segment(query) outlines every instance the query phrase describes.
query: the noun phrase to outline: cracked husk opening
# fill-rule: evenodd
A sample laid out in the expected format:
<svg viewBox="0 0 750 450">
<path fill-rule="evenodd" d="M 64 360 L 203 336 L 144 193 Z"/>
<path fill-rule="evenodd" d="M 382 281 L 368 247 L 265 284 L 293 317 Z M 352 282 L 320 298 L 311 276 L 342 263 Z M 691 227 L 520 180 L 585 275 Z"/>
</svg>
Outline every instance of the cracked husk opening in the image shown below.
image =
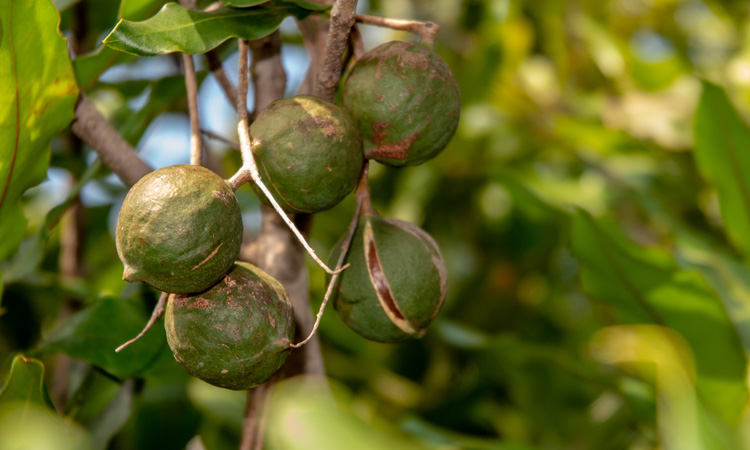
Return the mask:
<svg viewBox="0 0 750 450">
<path fill-rule="evenodd" d="M 400 329 L 406 333 L 413 335 L 418 333 L 405 318 L 403 314 L 400 310 L 381 265 L 371 225 L 367 220 L 364 233 L 365 256 L 369 277 L 374 288 L 382 308 L 391 321 Z"/>
</svg>

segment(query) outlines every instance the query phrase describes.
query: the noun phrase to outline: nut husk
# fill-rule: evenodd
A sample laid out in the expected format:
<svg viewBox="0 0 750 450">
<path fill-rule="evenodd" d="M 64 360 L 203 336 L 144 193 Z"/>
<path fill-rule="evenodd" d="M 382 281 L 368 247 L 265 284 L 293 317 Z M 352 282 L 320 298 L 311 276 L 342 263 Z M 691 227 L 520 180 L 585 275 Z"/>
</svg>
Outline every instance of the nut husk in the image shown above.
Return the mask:
<svg viewBox="0 0 750 450">
<path fill-rule="evenodd" d="M 404 166 L 420 164 L 438 154 L 449 142 L 458 126 L 460 111 L 460 95 L 458 87 L 450 69 L 436 53 L 424 44 L 393 41 L 381 45 L 367 52 L 355 65 L 343 89 L 342 98 L 344 107 L 356 121 L 363 135 L 365 157 L 392 166 Z"/>
<path fill-rule="evenodd" d="M 205 292 L 190 295 L 174 294 L 169 296 L 165 316 L 165 325 L 168 342 L 176 360 L 191 374 L 211 384 L 228 389 L 241 390 L 248 389 L 267 380 L 283 365 L 289 353 L 295 327 L 291 303 L 282 285 L 275 279 L 255 266 L 247 263 L 237 262 L 229 273 L 217 284 Z"/>
<path fill-rule="evenodd" d="M 332 298 L 333 305 L 339 317 L 353 330 L 367 339 L 380 342 L 398 342 L 410 338 L 421 337 L 441 307 L 446 295 L 446 272 L 442 257 L 435 241 L 425 232 L 415 225 L 402 221 L 389 219 L 374 215 L 365 215 L 360 218 L 346 261 L 350 266 L 342 272 Z M 329 258 L 329 263 L 336 262 L 342 242 L 338 242 Z"/>
<path fill-rule="evenodd" d="M 189 165 L 175 165 L 156 170 L 146 175 L 131 188 L 124 201 L 119 214 L 116 233 L 116 243 L 118 254 L 125 267 L 123 279 L 127 281 L 143 281 L 162 291 L 172 293 L 187 293 L 205 290 L 222 278 L 232 266 L 239 253 L 243 235 L 243 230 L 240 207 L 230 184 L 213 172 L 201 166 Z"/>
<path fill-rule="evenodd" d="M 261 178 L 282 208 L 288 212 L 313 213 L 330 208 L 338 203 L 355 188 L 363 164 L 362 141 L 359 130 L 347 113 L 337 106 L 313 96 L 300 95 L 275 101 L 263 110 L 250 127 L 253 151 Z"/>
</svg>

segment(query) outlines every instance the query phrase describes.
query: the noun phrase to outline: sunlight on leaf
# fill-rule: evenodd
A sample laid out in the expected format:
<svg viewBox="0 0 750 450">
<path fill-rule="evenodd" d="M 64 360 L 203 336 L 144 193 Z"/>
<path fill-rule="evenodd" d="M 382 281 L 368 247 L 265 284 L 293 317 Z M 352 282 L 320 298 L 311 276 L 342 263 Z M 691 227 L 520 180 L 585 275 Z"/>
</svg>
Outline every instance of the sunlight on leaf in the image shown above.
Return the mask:
<svg viewBox="0 0 750 450">
<path fill-rule="evenodd" d="M 730 450 L 736 448 L 733 438 L 726 429 L 716 428 L 710 417 L 706 415 L 696 393 L 694 366 L 689 346 L 680 335 L 668 328 L 654 325 L 620 325 L 605 328 L 597 332 L 591 340 L 589 349 L 593 357 L 603 363 L 616 365 L 637 376 L 649 380 L 654 384 L 657 395 L 657 420 L 664 448 L 686 450 Z"/>
<path fill-rule="evenodd" d="M 738 336 L 721 302 L 705 281 L 695 272 L 680 270 L 668 255 L 640 248 L 609 227 L 603 226 L 586 213 L 581 211 L 574 216 L 572 235 L 572 252 L 581 261 L 583 290 L 591 298 L 612 305 L 620 321 L 626 323 L 649 323 L 667 326 L 681 334 L 690 346 L 695 358 L 697 378 L 696 382 L 699 399 L 712 410 L 730 423 L 736 424 L 748 398 L 748 388 L 746 384 L 747 360 Z"/>
<path fill-rule="evenodd" d="M 41 361 L 31 358 L 27 358 L 21 355 L 17 355 L 13 360 L 9 376 L 3 385 L 0 391 L 0 406 L 16 401 L 39 404 L 54 409 L 44 385 L 44 367 Z"/>
<path fill-rule="evenodd" d="M 46 408 L 32 403 L 13 402 L 0 405 L 0 448 L 7 449 L 60 450 L 90 450 L 94 449 L 92 441 L 86 430 L 73 422 L 59 416 L 55 413 Z"/>
<path fill-rule="evenodd" d="M 238 9 L 227 7 L 223 7 L 211 12 L 204 12 L 187 9 L 175 3 L 168 3 L 157 14 L 142 22 L 120 21 L 103 43 L 119 51 L 145 56 L 150 56 L 180 51 L 191 54 L 205 53 L 230 38 L 258 39 L 271 33 L 277 29 L 285 17 L 292 15 L 298 18 L 303 18 L 311 12 L 291 4 L 282 4 L 259 8 Z"/>
<path fill-rule="evenodd" d="M 49 141 L 73 119 L 73 108 L 78 92 L 65 41 L 58 32 L 59 14 L 50 1 L 24 1 L 0 0 L 0 29 L 2 36 L 0 43 L 0 84 L 3 88 L 0 92 L 0 237 L 0 260 L 4 259 L 17 247 L 22 237 L 24 221 L 19 202 L 24 191 L 44 180 L 49 160 Z"/>
<path fill-rule="evenodd" d="M 706 81 L 703 85 L 703 91 L 695 117 L 694 131 L 695 135 L 695 156 L 698 167 L 705 178 L 709 180 L 717 189 L 725 228 L 732 241 L 746 256 L 750 256 L 750 129 L 744 122 L 732 105 L 723 89 Z"/>
</svg>

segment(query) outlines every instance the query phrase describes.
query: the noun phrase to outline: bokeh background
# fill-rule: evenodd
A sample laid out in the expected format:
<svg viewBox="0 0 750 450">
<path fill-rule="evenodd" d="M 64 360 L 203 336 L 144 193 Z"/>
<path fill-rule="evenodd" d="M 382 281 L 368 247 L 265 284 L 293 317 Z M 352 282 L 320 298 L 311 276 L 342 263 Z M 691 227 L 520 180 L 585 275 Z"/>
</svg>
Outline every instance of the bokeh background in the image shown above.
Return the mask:
<svg viewBox="0 0 750 450">
<path fill-rule="evenodd" d="M 351 331 L 329 309 L 319 333 L 336 401 L 293 381 L 279 384 L 269 419 L 267 448 L 615 449 L 750 449 L 747 410 L 747 352 L 750 347 L 750 272 L 746 263 L 748 230 L 734 206 L 750 181 L 750 134 L 745 123 L 750 110 L 750 6 L 742 0 L 450 0 L 376 1 L 359 1 L 360 13 L 433 21 L 441 26 L 434 48 L 452 69 L 462 93 L 462 121 L 451 143 L 438 157 L 418 167 L 398 169 L 371 165 L 373 205 L 382 215 L 419 224 L 439 242 L 449 273 L 447 302 L 423 339 L 392 345 L 367 342 Z M 4 262 L 5 281 L 0 319 L 0 380 L 8 375 L 15 354 L 33 355 L 45 363 L 47 388 L 57 409 L 103 449 L 238 448 L 245 394 L 216 389 L 186 375 L 168 354 L 161 325 L 133 349 L 130 367 L 90 345 L 93 339 L 119 345 L 118 337 L 103 337 L 104 330 L 130 338 L 144 323 L 157 295 L 146 286 L 122 283 L 113 230 L 126 187 L 103 168 L 81 187 L 77 217 L 82 241 L 79 271 L 63 272 L 65 234 L 73 220 L 69 214 L 54 230 L 38 265 L 17 275 L 19 256 Z M 153 168 L 188 162 L 189 124 L 178 57 L 166 55 L 146 58 L 123 57 L 83 90 Z M 95 160 L 95 154 L 66 133 L 54 139 L 48 179 L 23 197 L 28 236 L 33 236 L 51 208 L 64 201 Z M 163 2 L 131 0 L 116 2 L 56 0 L 74 57 L 93 51 L 122 15 L 138 21 L 154 13 Z M 201 58 L 196 58 L 201 82 L 199 100 L 203 128 L 236 141 L 236 115 Z M 333 209 L 316 215 L 311 232 L 312 245 L 325 255 L 346 230 L 354 203 L 349 198 Z M 293 19 L 282 24 L 284 63 L 292 96 L 303 79 L 309 60 Z M 239 153 L 210 138 L 210 167 L 229 177 L 239 166 Z M 249 186 L 238 191 L 247 233 L 257 233 L 260 222 L 258 202 Z M 360 25 L 367 49 L 392 39 L 413 40 L 409 34 Z M 325 289 L 322 271 L 310 262 L 311 296 L 317 308 Z M 229 76 L 236 81 L 236 45 L 221 46 Z"/>
</svg>

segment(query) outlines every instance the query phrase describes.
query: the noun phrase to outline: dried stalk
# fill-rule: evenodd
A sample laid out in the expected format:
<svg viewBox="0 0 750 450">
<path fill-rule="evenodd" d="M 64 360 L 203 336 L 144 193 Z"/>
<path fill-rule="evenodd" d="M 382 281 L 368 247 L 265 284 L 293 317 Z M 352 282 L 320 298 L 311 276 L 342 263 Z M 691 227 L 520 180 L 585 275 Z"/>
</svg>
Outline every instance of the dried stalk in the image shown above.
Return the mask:
<svg viewBox="0 0 750 450">
<path fill-rule="evenodd" d="M 149 320 L 144 328 L 137 336 L 121 345 L 115 349 L 115 352 L 119 352 L 126 348 L 137 341 L 147 333 L 151 328 L 154 324 L 164 313 L 166 304 L 169 294 L 164 292 L 162 292 Z"/>
<path fill-rule="evenodd" d="M 291 344 L 291 348 L 298 348 L 303 346 L 314 337 L 319 327 L 325 309 L 340 275 L 340 270 L 343 266 L 356 230 L 359 219 L 362 206 L 366 200 L 369 205 L 369 189 L 367 181 L 368 173 L 368 163 L 364 164 L 360 179 L 359 185 L 355 193 L 356 199 L 356 206 L 346 235 L 342 243 L 339 257 L 337 261 L 336 268 L 339 272 L 333 275 L 330 280 L 322 303 L 316 316 L 316 320 L 312 329 L 308 336 L 300 342 L 295 344 Z"/>
<path fill-rule="evenodd" d="M 424 22 L 398 19 L 386 18 L 368 15 L 356 14 L 356 21 L 360 23 L 372 25 L 410 32 L 419 35 L 421 43 L 422 42 L 431 46 L 434 42 L 435 37 L 440 27 L 434 22 Z"/>
<path fill-rule="evenodd" d="M 319 258 L 314 250 L 280 206 L 261 179 L 257 167 L 252 150 L 252 143 L 249 133 L 249 123 L 246 105 L 247 101 L 247 75 L 248 45 L 246 40 L 240 40 L 239 49 L 239 81 L 237 103 L 238 117 L 238 133 L 240 140 L 241 152 L 243 164 L 239 171 L 228 180 L 236 191 L 243 184 L 249 181 L 253 181 L 292 231 L 314 261 L 328 273 L 332 274 L 337 272 L 332 270 Z"/>
</svg>

